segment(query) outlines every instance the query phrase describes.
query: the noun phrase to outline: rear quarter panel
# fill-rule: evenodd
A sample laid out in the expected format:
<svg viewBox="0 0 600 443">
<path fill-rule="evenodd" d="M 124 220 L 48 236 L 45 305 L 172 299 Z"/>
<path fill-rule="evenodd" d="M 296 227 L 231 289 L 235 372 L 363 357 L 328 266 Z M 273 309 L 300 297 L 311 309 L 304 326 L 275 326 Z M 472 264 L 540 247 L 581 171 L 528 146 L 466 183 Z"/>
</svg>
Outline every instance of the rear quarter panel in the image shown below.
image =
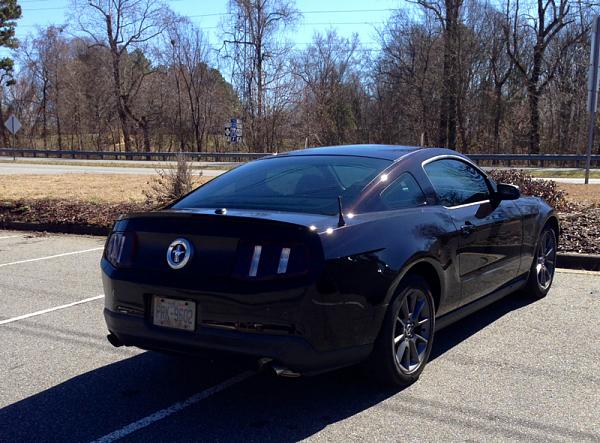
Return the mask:
<svg viewBox="0 0 600 443">
<path fill-rule="evenodd" d="M 375 339 L 388 304 L 402 276 L 411 265 L 420 261 L 428 261 L 435 267 L 440 278 L 441 296 L 438 314 L 443 314 L 452 301 L 448 297 L 459 296 L 458 275 L 453 253 L 456 249 L 456 229 L 452 220 L 440 207 L 424 207 L 359 215 L 346 226 L 334 230 L 331 234 L 321 234 L 325 263 L 325 269 L 317 286 L 319 299 L 315 302 L 338 312 L 330 318 L 342 318 L 349 323 L 341 327 L 351 329 L 349 335 L 353 341 L 360 340 L 368 344 Z"/>
<path fill-rule="evenodd" d="M 515 201 L 518 208 L 521 213 L 523 222 L 523 235 L 522 256 L 519 274 L 527 273 L 531 266 L 540 233 L 542 229 L 551 217 L 557 217 L 553 208 L 542 199 L 538 197 L 527 197 L 522 197 Z"/>
</svg>

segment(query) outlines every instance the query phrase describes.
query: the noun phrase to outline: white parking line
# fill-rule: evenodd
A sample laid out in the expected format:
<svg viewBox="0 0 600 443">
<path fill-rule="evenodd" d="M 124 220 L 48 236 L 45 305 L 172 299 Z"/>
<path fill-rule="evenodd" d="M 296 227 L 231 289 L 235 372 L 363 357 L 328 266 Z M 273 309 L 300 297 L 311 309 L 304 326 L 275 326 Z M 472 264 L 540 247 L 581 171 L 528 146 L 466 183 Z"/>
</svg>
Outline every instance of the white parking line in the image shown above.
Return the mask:
<svg viewBox="0 0 600 443">
<path fill-rule="evenodd" d="M 5 263 L 0 264 L 0 268 L 4 267 L 9 266 L 20 264 L 45 260 L 62 257 L 72 255 L 79 254 L 96 251 L 104 249 L 103 247 L 94 248 L 85 250 L 71 252 L 59 254 L 44 257 L 22 260 L 13 262 Z"/>
<path fill-rule="evenodd" d="M 154 423 L 170 416 L 230 387 L 243 381 L 256 374 L 254 371 L 246 371 L 227 380 L 217 385 L 200 392 L 183 401 L 174 404 L 164 409 L 158 411 L 96 440 L 91 443 L 109 443 L 122 438 L 132 433 L 149 426 Z"/>
<path fill-rule="evenodd" d="M 104 297 L 104 295 L 100 295 L 98 296 L 92 297 L 81 300 L 63 305 L 46 309 L 23 315 L 3 320 L 0 320 L 0 325 L 2 325 L 40 315 L 59 310 L 100 299 Z"/>
<path fill-rule="evenodd" d="M 10 236 L 4 236 L 0 237 L 0 240 L 16 238 L 23 237 L 20 235 L 12 235 Z"/>
</svg>

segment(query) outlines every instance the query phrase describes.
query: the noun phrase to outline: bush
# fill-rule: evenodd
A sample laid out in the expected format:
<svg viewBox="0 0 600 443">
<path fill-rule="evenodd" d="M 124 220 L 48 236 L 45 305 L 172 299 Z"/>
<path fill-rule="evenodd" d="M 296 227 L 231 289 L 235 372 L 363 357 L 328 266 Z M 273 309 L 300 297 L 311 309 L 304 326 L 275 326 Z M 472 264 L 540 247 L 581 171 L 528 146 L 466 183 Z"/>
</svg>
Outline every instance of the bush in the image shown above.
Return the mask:
<svg viewBox="0 0 600 443">
<path fill-rule="evenodd" d="M 159 208 L 167 205 L 177 199 L 192 191 L 193 187 L 192 165 L 184 155 L 178 155 L 175 167 L 159 169 L 157 171 L 158 176 L 152 181 L 148 182 L 149 189 L 143 191 L 145 198 L 146 205 L 152 208 Z"/>
<path fill-rule="evenodd" d="M 569 204 L 566 196 L 566 192 L 558 188 L 557 183 L 550 180 L 536 179 L 532 176 L 523 170 L 509 169 L 493 170 L 489 172 L 494 180 L 502 183 L 513 184 L 519 187 L 522 194 L 524 195 L 541 197 L 558 211 L 565 211 L 569 209 Z"/>
</svg>

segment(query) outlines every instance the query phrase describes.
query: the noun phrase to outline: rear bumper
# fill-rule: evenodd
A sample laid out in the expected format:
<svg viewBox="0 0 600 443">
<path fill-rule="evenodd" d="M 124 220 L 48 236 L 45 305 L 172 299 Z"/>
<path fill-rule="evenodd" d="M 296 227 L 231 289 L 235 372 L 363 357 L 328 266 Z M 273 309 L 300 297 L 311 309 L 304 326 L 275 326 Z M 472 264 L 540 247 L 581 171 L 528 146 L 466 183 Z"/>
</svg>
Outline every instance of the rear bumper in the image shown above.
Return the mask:
<svg viewBox="0 0 600 443">
<path fill-rule="evenodd" d="M 363 345 L 327 351 L 316 351 L 303 337 L 264 334 L 199 326 L 195 332 L 177 331 L 154 326 L 145 318 L 114 312 L 105 308 L 104 315 L 108 329 L 125 345 L 152 350 L 187 353 L 191 354 L 208 350 L 215 350 L 231 352 L 259 358 L 269 358 L 297 372 L 307 375 L 313 374 L 357 363 L 367 357 L 372 349 L 372 345 Z"/>
</svg>

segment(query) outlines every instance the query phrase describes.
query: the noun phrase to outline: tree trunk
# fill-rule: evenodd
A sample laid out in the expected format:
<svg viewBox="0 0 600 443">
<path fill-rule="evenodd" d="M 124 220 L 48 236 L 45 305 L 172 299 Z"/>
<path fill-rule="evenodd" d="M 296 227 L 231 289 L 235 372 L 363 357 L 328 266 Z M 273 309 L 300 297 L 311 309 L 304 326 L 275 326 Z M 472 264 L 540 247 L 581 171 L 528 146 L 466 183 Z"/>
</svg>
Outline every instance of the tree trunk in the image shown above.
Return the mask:
<svg viewBox="0 0 600 443">
<path fill-rule="evenodd" d="M 494 149 L 494 153 L 500 153 L 500 141 L 499 136 L 500 126 L 502 115 L 502 85 L 497 85 L 495 89 L 495 103 L 494 122 L 493 139 Z"/>
<path fill-rule="evenodd" d="M 529 154 L 540 154 L 540 126 L 539 103 L 539 92 L 535 86 L 530 86 L 528 89 L 528 95 L 530 119 L 529 144 Z"/>
<path fill-rule="evenodd" d="M 112 22 L 112 18 L 109 14 L 106 18 L 107 34 L 109 38 L 109 41 L 112 58 L 113 78 L 113 92 L 115 97 L 117 108 L 117 112 L 123 134 L 123 140 L 126 153 L 131 151 L 131 144 L 130 135 L 127 118 L 127 114 L 125 108 L 121 91 L 120 60 L 120 54 L 118 45 L 113 36 Z"/>
</svg>

